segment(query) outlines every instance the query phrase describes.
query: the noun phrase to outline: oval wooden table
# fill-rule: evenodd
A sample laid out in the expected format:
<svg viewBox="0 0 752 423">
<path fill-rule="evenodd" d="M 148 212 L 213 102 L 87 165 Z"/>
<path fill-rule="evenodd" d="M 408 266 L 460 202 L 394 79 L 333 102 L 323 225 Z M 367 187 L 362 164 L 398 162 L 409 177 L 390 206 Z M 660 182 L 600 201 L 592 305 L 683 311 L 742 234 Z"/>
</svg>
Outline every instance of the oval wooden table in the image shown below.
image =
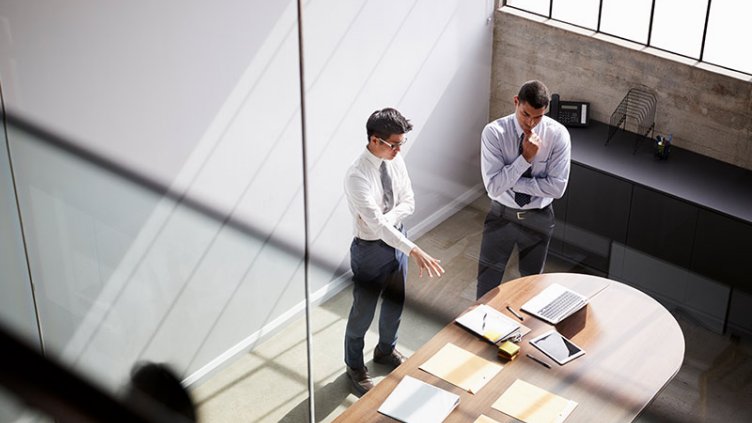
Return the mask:
<svg viewBox="0 0 752 423">
<path fill-rule="evenodd" d="M 524 277 L 505 283 L 482 298 L 478 303 L 486 303 L 515 319 L 506 309 L 507 304 L 516 310 L 551 283 L 561 284 L 589 298 L 588 305 L 556 326 L 557 330 L 586 350 L 586 354 L 562 366 L 549 359 L 528 343 L 530 339 L 551 329 L 550 325 L 522 311 L 524 322 L 532 331 L 523 338 L 519 358 L 509 362 L 502 362 L 504 369 L 476 394 L 471 394 L 417 368 L 449 342 L 489 360 L 498 361 L 495 346 L 478 338 L 453 322 L 446 326 L 399 367 L 337 418 L 335 422 L 389 422 L 394 420 L 376 411 L 404 375 L 409 375 L 459 395 L 460 405 L 447 417 L 446 422 L 472 422 L 482 414 L 501 422 L 519 421 L 490 407 L 517 378 L 579 403 L 567 420 L 571 422 L 609 422 L 632 421 L 675 376 L 683 362 L 685 344 L 682 332 L 673 316 L 655 300 L 640 291 L 616 281 L 589 275 L 562 273 L 554 273 Z M 527 352 L 545 359 L 553 368 L 548 369 L 525 357 Z"/>
</svg>

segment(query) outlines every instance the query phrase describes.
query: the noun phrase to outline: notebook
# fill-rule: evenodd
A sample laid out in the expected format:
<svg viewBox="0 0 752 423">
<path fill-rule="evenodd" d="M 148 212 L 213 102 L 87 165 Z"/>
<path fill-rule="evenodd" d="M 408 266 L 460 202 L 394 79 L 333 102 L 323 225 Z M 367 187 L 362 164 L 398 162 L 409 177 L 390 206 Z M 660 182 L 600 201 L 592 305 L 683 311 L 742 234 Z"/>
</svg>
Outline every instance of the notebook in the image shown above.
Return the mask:
<svg viewBox="0 0 752 423">
<path fill-rule="evenodd" d="M 409 423 L 436 423 L 443 422 L 446 418 L 457 406 L 460 400 L 459 396 L 410 376 L 405 376 L 403 378 L 379 408 L 378 412 L 402 422 Z"/>
<path fill-rule="evenodd" d="M 457 323 L 493 343 L 497 343 L 511 336 L 520 330 L 520 324 L 506 316 L 496 309 L 485 304 L 481 304 L 456 319 Z"/>
<path fill-rule="evenodd" d="M 552 284 L 540 293 L 525 303 L 521 308 L 524 311 L 552 324 L 557 324 L 567 317 L 579 310 L 587 304 L 587 298 L 573 291 L 558 284 Z"/>
</svg>

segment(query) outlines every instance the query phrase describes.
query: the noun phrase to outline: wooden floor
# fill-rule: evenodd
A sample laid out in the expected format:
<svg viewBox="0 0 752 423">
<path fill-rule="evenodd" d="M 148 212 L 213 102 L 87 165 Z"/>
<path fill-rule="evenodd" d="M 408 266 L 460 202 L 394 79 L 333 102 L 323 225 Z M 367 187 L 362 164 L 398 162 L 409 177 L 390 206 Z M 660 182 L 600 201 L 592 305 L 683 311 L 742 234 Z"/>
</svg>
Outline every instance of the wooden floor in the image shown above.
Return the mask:
<svg viewBox="0 0 752 423">
<path fill-rule="evenodd" d="M 713 333 L 686 316 L 675 315 L 685 336 L 686 350 L 683 366 L 674 379 L 636 421 L 643 423 L 662 422 L 752 422 L 752 341 Z M 202 422 L 268 421 L 299 422 L 307 421 L 307 387 L 305 369 L 305 345 L 296 334 L 304 333 L 305 321 L 300 319 L 284 332 L 273 337 L 199 387 L 194 392 Z M 483 222 L 488 206 L 487 198 L 481 197 L 417 240 L 418 245 L 441 260 L 448 273 L 442 278 L 418 278 L 413 265 L 409 272 L 406 306 L 401 325 L 398 348 L 408 356 L 474 302 L 478 252 Z M 331 421 L 358 398 L 351 393 L 342 360 L 342 339 L 351 301 L 351 292 L 349 287 L 313 311 L 313 355 L 316 396 L 316 421 Z M 544 271 L 588 273 L 585 269 L 550 256 Z M 368 360 L 376 342 L 378 332 L 375 321 L 366 339 L 366 356 Z M 389 372 L 368 361 L 368 365 L 377 383 Z M 519 277 L 514 258 L 509 264 L 504 279 L 509 280 Z"/>
</svg>

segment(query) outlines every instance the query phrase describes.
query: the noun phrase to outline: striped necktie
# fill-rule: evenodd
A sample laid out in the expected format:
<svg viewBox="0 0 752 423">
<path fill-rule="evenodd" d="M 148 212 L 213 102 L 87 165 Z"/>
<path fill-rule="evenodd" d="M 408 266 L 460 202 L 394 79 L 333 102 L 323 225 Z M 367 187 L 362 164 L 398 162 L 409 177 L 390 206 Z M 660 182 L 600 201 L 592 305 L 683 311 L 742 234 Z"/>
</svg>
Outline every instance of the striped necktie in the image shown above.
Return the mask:
<svg viewBox="0 0 752 423">
<path fill-rule="evenodd" d="M 380 168 L 380 177 L 383 189 L 383 209 L 384 213 L 385 213 L 392 209 L 394 205 L 394 196 L 392 186 L 392 180 L 388 172 L 386 165 L 386 161 L 382 161 Z"/>
<path fill-rule="evenodd" d="M 531 195 L 527 194 L 515 192 L 515 201 L 521 208 L 527 204 L 531 201 Z M 524 133 L 520 136 L 519 145 L 519 154 L 521 155 L 523 151 L 523 147 Z M 522 177 L 531 177 L 532 175 L 531 166 L 523 173 Z"/>
</svg>

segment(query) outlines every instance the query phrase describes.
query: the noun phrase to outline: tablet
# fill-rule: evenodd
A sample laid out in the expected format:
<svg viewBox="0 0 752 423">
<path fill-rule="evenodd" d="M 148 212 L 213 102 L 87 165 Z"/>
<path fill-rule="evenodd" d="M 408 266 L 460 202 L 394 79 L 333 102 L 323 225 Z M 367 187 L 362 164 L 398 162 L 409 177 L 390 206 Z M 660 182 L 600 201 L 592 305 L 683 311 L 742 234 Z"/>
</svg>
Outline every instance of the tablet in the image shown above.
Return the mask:
<svg viewBox="0 0 752 423">
<path fill-rule="evenodd" d="M 546 355 L 561 365 L 562 365 L 586 353 L 584 350 L 573 343 L 554 329 L 528 341 L 534 346 Z"/>
</svg>

